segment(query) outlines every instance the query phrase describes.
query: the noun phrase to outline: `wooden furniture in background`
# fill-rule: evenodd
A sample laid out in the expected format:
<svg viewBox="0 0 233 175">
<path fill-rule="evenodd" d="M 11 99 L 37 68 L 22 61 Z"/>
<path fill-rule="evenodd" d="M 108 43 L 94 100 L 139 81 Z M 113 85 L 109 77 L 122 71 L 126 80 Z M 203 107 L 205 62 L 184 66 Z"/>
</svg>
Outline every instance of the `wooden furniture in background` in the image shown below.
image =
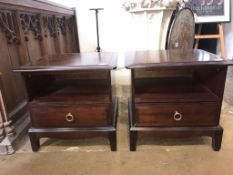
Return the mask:
<svg viewBox="0 0 233 175">
<path fill-rule="evenodd" d="M 42 57 L 46 59 L 45 55 L 54 54 L 58 53 L 58 54 L 75 52 L 79 52 L 79 45 L 78 36 L 75 13 L 75 9 L 65 7 L 45 1 L 19 0 L 0 0 L 0 42 L 1 40 L 0 49 L 0 72 L 2 72 L 3 89 L 2 90 L 4 99 L 6 106 L 7 115 L 12 122 L 16 129 L 16 139 L 22 130 L 27 124 L 29 120 L 27 120 L 28 115 L 27 110 L 27 96 L 24 83 L 23 83 L 21 75 L 12 71 L 16 67 L 31 63 Z"/>
<path fill-rule="evenodd" d="M 196 39 L 196 40 L 194 48 L 197 49 L 199 45 L 199 40 L 202 39 L 219 39 L 220 43 L 221 55 L 224 59 L 226 55 L 225 54 L 225 49 L 224 34 L 223 24 L 221 23 L 219 23 L 217 24 L 218 32 L 217 34 L 202 34 L 201 36 L 202 24 L 198 24 L 197 35 L 196 33 L 194 38 Z"/>
<path fill-rule="evenodd" d="M 2 141 L 5 137 L 6 136 L 4 130 L 4 116 L 3 115 L 4 109 L 1 108 L 4 107 L 4 105 L 2 101 L 3 97 L 2 96 L 1 88 L 2 90 L 1 77 L 1 71 L 0 74 L 0 142 L 2 142 Z"/>
<path fill-rule="evenodd" d="M 37 151 L 39 148 L 39 141 L 41 137 L 51 137 L 67 139 L 73 138 L 77 138 L 84 133 L 91 134 L 91 136 L 108 136 L 112 151 L 116 151 L 116 123 L 118 106 L 117 99 L 112 97 L 111 78 L 111 70 L 116 68 L 117 58 L 117 54 L 100 52 L 100 53 L 65 54 L 48 56 L 45 61 L 45 59 L 38 60 L 37 62 L 21 67 L 15 70 L 23 73 L 26 83 L 30 101 L 30 107 L 29 107 L 32 124 L 32 126 L 29 130 L 29 134 L 33 151 Z"/>
<path fill-rule="evenodd" d="M 212 145 L 214 150 L 218 151 L 221 145 L 223 129 L 219 124 L 227 69 L 228 65 L 233 65 L 233 61 L 226 61 L 215 55 L 201 50 L 189 50 L 185 51 L 177 50 L 169 50 L 165 51 L 140 51 L 130 52 L 126 54 L 126 67 L 131 70 L 131 90 L 132 94 L 129 103 L 129 116 L 130 148 L 131 152 L 136 150 L 136 143 L 138 135 L 152 135 L 158 137 L 185 137 L 208 136 L 212 137 Z"/>
<path fill-rule="evenodd" d="M 0 149 L 1 154 L 13 154 L 15 152 L 11 144 L 11 139 L 14 134 L 15 134 L 14 130 L 11 126 L 11 123 L 12 121 L 8 119 L 7 112 L 6 113 L 5 103 L 3 98 L 3 94 L 1 89 L 3 88 L 1 76 L 3 75 L 0 72 Z"/>
</svg>

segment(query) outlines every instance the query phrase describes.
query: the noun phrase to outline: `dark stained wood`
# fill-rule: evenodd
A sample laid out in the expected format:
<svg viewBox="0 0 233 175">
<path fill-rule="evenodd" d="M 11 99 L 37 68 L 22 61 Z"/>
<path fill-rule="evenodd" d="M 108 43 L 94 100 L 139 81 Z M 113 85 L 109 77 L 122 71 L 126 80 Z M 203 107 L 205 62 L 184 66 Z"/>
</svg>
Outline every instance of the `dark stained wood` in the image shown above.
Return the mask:
<svg viewBox="0 0 233 175">
<path fill-rule="evenodd" d="M 96 137 L 98 136 L 105 137 L 107 136 L 109 140 L 111 148 L 112 151 L 116 151 L 117 147 L 116 138 L 116 125 L 118 113 L 118 102 L 116 98 L 113 102 L 112 110 L 112 114 L 111 114 L 113 119 L 111 125 L 110 125 L 106 127 L 80 127 L 70 128 L 72 127 L 66 128 L 39 128 L 31 127 L 28 132 L 29 132 L 29 137 L 31 142 L 32 150 L 34 151 L 38 151 L 40 147 L 40 138 L 47 137 L 57 138 L 64 139 L 76 139 L 86 137 Z"/>
<path fill-rule="evenodd" d="M 73 8 L 64 7 L 53 3 L 49 3 L 49 1 L 17 0 L 0 0 L 0 38 L 1 42 L 0 49 L 0 72 L 2 72 L 2 80 L 3 82 L 2 89 L 9 119 L 11 119 L 14 124 L 19 123 L 20 119 L 26 115 L 27 111 L 28 100 L 25 85 L 21 75 L 12 71 L 13 69 L 22 65 L 29 64 L 36 61 L 42 57 L 46 59 L 45 55 L 61 53 L 75 53 L 80 51 L 78 37 L 75 12 Z M 44 87 L 40 83 L 36 83 L 39 84 L 38 89 Z M 29 93 L 29 99 L 33 95 Z"/>
<path fill-rule="evenodd" d="M 223 129 L 224 128 L 220 127 L 216 130 L 215 130 L 214 134 L 212 136 L 212 146 L 215 151 L 219 151 L 221 147 L 223 133 Z"/>
<path fill-rule="evenodd" d="M 49 56 L 45 59 L 39 59 L 39 60 L 15 69 L 15 71 L 20 72 L 24 75 L 26 84 L 28 89 L 29 97 L 31 102 L 29 107 L 31 120 L 31 129 L 29 130 L 29 134 L 33 151 L 37 151 L 39 148 L 39 139 L 42 137 L 66 138 L 75 139 L 79 138 L 79 133 L 91 133 L 98 135 L 104 133 L 106 137 L 108 137 L 112 151 L 116 151 L 116 126 L 118 103 L 116 98 L 112 97 L 111 76 L 111 70 L 115 68 L 116 66 L 117 55 L 113 53 L 103 53 L 62 54 L 60 55 L 53 55 Z"/>
<path fill-rule="evenodd" d="M 212 92 L 207 88 L 198 82 L 198 81 L 191 77 L 162 77 L 164 78 L 158 77 L 160 78 L 139 78 L 135 80 L 135 102 L 137 103 L 150 102 L 189 102 L 187 101 L 195 102 L 193 101 L 200 102 L 214 102 L 219 100 L 219 97 Z"/>
<path fill-rule="evenodd" d="M 116 69 L 117 55 L 116 53 L 99 52 L 101 53 L 94 52 L 92 53 L 72 53 L 68 54 L 50 55 L 44 58 L 43 57 L 36 61 L 21 67 L 19 69 L 15 69 L 15 71 L 25 72 L 56 71 L 63 70 L 67 71 L 84 70 L 94 70 L 101 69 L 99 70 L 110 69 Z"/>
<path fill-rule="evenodd" d="M 130 99 L 128 104 L 129 106 L 129 126 L 130 137 L 129 135 L 130 143 L 130 151 L 136 151 L 136 147 L 138 136 L 145 136 L 147 135 L 160 138 L 182 138 L 191 137 L 210 136 L 212 139 L 212 146 L 215 151 L 219 151 L 221 147 L 223 129 L 220 125 L 214 126 L 198 126 L 194 127 L 184 126 L 180 126 L 178 127 L 174 125 L 173 127 L 169 126 L 157 127 L 142 127 L 134 126 L 133 122 L 132 109 L 132 104 Z"/>
<path fill-rule="evenodd" d="M 137 51 L 126 54 L 126 62 L 127 68 L 131 69 L 131 79 L 132 84 L 131 91 L 131 97 L 129 101 L 129 116 L 130 150 L 135 152 L 138 135 L 149 135 L 159 137 L 176 137 L 180 138 L 185 137 L 189 137 L 208 136 L 212 137 L 212 146 L 215 151 L 220 150 L 222 138 L 223 130 L 219 123 L 227 69 L 233 62 L 229 60 L 224 60 L 217 56 L 201 50 L 190 50 L 186 51 L 178 50 L 169 50 L 165 51 Z"/>
<path fill-rule="evenodd" d="M 42 10 L 48 13 L 64 14 L 74 15 L 74 12 L 72 8 L 66 7 L 59 4 L 47 1 L 43 1 L 27 0 L 0 0 L 0 4 L 2 8 L 6 9 L 15 10 L 13 9 L 23 10 L 27 10 L 25 11 L 40 13 Z"/>
<path fill-rule="evenodd" d="M 109 112 L 110 107 L 106 104 L 100 105 L 70 105 L 64 106 L 64 104 L 58 104 L 60 103 L 54 104 L 47 103 L 41 104 L 39 104 L 35 103 L 37 104 L 32 104 L 30 105 L 30 109 L 32 124 L 33 127 L 40 127 L 44 128 L 49 127 L 78 127 L 99 126 L 107 126 L 110 124 L 109 117 L 107 117 L 111 114 Z M 66 120 L 66 116 L 69 112 L 70 113 L 74 116 L 74 121 L 70 122 Z"/>
<path fill-rule="evenodd" d="M 111 101 L 111 96 L 109 95 L 110 91 L 109 91 L 107 82 L 104 80 L 99 79 L 97 80 L 86 80 L 88 81 L 82 80 L 73 80 L 61 81 L 52 83 L 45 91 L 41 91 L 41 96 L 33 100 L 37 102 L 42 104 L 45 103 L 52 101 L 56 102 L 57 101 L 62 101 L 69 105 L 90 104 L 94 102 L 97 104 L 101 104 L 108 103 Z"/>
<path fill-rule="evenodd" d="M 165 103 L 140 104 L 136 104 L 136 119 L 135 126 L 214 126 L 218 124 L 218 103 L 209 103 L 205 102 L 191 103 L 177 103 L 173 102 L 175 103 Z M 182 119 L 180 121 L 176 120 L 175 120 L 174 116 L 176 112 L 178 112 L 182 115 Z"/>
<path fill-rule="evenodd" d="M 76 43 L 72 45 L 76 46 L 77 47 L 73 49 L 76 50 L 77 48 L 77 52 L 80 52 L 80 45 L 79 40 L 78 29 L 78 25 L 76 15 L 77 17 L 77 12 L 75 8 L 73 8 L 74 12 L 74 17 L 70 18 L 71 21 L 74 25 L 71 26 L 71 30 L 70 31 L 72 34 L 70 40 L 74 40 L 72 41 Z M 76 37 L 73 37 L 74 36 Z"/>
<path fill-rule="evenodd" d="M 9 114 L 16 110 L 18 106 L 22 106 L 23 108 L 22 104 L 25 103 L 26 99 L 26 93 L 24 85 L 22 79 L 20 75 L 13 72 L 12 69 L 13 66 L 17 66 L 19 65 L 19 61 L 17 60 L 18 54 L 17 56 L 17 51 L 13 45 L 7 46 L 8 45 L 1 44 L 0 51 L 1 58 L 0 56 L 1 63 L 0 66 L 0 70 L 2 73 L 2 82 L 3 82 L 2 86 L 2 90 L 4 95 L 4 100 L 6 104 L 7 113 Z M 14 122 L 18 119 L 19 115 L 8 115 Z M 7 42 L 4 35 L 3 37 L 0 32 L 0 38 L 2 42 L 2 43 L 6 43 Z M 18 111 L 14 114 L 18 114 L 16 113 L 21 111 Z"/>
<path fill-rule="evenodd" d="M 2 106 L 4 106 L 4 104 L 2 104 L 2 100 L 1 99 L 3 99 L 1 90 L 2 88 L 1 71 L 0 73 L 0 143 L 6 136 L 6 133 L 4 131 L 4 119 Z"/>
<path fill-rule="evenodd" d="M 227 66 L 220 66 L 222 67 L 217 67 L 209 69 L 205 68 L 200 69 L 194 72 L 194 76 L 206 87 L 219 97 L 221 99 L 223 98 L 224 88 L 219 88 L 223 85 L 225 85 L 225 83 L 227 72 Z M 216 83 L 217 82 L 219 83 Z"/>
<path fill-rule="evenodd" d="M 39 135 L 37 133 L 29 132 L 29 137 L 32 149 L 33 152 L 35 152 L 39 150 L 40 146 L 40 140 L 37 135 Z"/>
<path fill-rule="evenodd" d="M 18 48 L 18 53 L 19 55 L 15 59 L 19 61 L 19 64 L 14 66 L 15 67 L 20 66 L 18 65 L 23 65 L 29 62 L 30 62 L 30 58 L 27 50 L 27 43 L 25 42 L 24 41 L 23 29 L 22 29 L 20 21 L 20 14 L 18 10 L 16 10 L 15 15 L 14 13 L 16 23 L 15 21 L 16 26 L 15 28 L 18 34 L 19 40 L 21 41 L 19 45 L 17 46 Z"/>
<path fill-rule="evenodd" d="M 172 68 L 170 67 L 195 66 L 203 66 L 210 65 L 208 66 L 225 65 L 232 65 L 233 63 L 231 60 L 226 60 L 216 55 L 202 50 L 196 49 L 192 50 L 169 50 L 147 51 L 137 51 L 127 52 L 125 61 L 126 63 L 126 67 L 130 69 L 139 68 L 158 68 L 165 67 Z"/>
</svg>

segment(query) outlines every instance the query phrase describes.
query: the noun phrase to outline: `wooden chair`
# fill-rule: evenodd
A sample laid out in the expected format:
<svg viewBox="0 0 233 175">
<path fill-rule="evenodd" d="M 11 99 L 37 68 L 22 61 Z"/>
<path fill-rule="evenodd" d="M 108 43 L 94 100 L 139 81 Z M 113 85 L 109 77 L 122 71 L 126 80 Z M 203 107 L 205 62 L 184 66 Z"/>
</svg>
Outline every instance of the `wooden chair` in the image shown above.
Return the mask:
<svg viewBox="0 0 233 175">
<path fill-rule="evenodd" d="M 224 59 L 226 55 L 225 56 L 225 51 L 224 36 L 223 24 L 221 23 L 219 23 L 217 24 L 218 32 L 217 34 L 205 34 L 201 35 L 202 25 L 203 24 L 199 24 L 198 26 L 198 30 L 196 35 L 195 33 L 195 38 L 196 40 L 194 48 L 198 48 L 200 39 L 219 39 L 220 43 L 221 55 Z"/>
</svg>

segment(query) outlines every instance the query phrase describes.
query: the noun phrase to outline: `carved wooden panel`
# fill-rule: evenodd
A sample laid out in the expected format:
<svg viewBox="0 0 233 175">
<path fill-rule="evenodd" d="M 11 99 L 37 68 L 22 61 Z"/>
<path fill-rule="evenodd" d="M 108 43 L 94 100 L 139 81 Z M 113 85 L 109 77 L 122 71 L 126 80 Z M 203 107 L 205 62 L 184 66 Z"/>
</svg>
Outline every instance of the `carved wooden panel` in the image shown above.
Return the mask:
<svg viewBox="0 0 233 175">
<path fill-rule="evenodd" d="M 16 16 L 13 15 L 13 12 L 8 12 L 0 11 L 0 28 L 4 31 L 5 35 L 5 36 L 7 39 L 8 44 L 10 44 L 14 43 L 18 44 L 19 42 L 18 34 L 16 33 L 14 19 L 12 19 Z"/>
<path fill-rule="evenodd" d="M 20 20 L 22 28 L 23 31 L 25 36 L 24 36 L 26 41 L 30 40 L 29 39 L 28 35 L 30 30 L 31 31 L 32 31 L 34 35 L 34 37 L 36 40 L 40 40 L 42 39 L 41 32 L 40 23 L 40 19 L 39 14 L 35 15 L 25 14 L 20 14 Z"/>
<path fill-rule="evenodd" d="M 56 29 L 56 19 L 55 21 L 56 17 L 54 16 L 44 16 L 43 19 L 44 25 L 45 37 L 48 37 L 50 35 L 52 37 L 56 37 L 56 32 L 57 34 Z"/>
<path fill-rule="evenodd" d="M 75 28 L 76 22 L 75 24 L 74 10 L 60 6 L 55 6 L 52 4 L 27 0 L 22 0 L 20 4 L 17 0 L 6 1 L 2 0 L 0 3 L 0 42 L 1 40 L 0 49 L 0 72 L 2 72 L 3 89 L 3 93 L 7 111 L 9 117 L 15 122 L 24 114 L 27 104 L 27 97 L 23 80 L 19 74 L 13 72 L 12 69 L 21 65 L 40 59 L 43 55 L 71 52 L 79 52 L 79 47 L 78 42 L 77 31 Z"/>
<path fill-rule="evenodd" d="M 18 56 L 17 49 L 13 44 L 9 45 L 5 44 L 2 44 L 0 48 L 0 56 L 1 54 L 0 60 L 1 58 L 0 71 L 2 72 L 3 90 L 7 111 L 9 111 L 9 113 L 14 110 L 16 106 L 26 99 L 25 92 L 22 80 L 20 75 L 13 72 L 12 73 L 13 66 L 15 66 L 19 65 L 17 60 L 15 58 L 19 57 Z M 1 43 L 7 43 L 7 39 L 1 31 L 0 36 Z"/>
<path fill-rule="evenodd" d="M 22 131 L 28 122 L 27 117 L 27 109 L 28 101 L 24 82 L 20 74 L 12 71 L 15 67 L 35 61 L 45 55 L 52 54 L 70 52 L 79 52 L 78 36 L 76 27 L 75 13 L 74 9 L 69 8 L 49 3 L 44 0 L 40 2 L 33 0 L 0 0 L 0 70 L 2 82 L 1 87 L 6 108 L 7 118 L 8 120 L 1 121 L 2 113 L 0 113 L 0 141 L 4 137 L 3 132 L 5 127 L 9 131 L 10 122 L 5 122 L 11 120 L 17 131 Z M 1 124 L 5 121 L 4 128 Z M 12 142 L 16 137 L 11 139 Z M 20 135 L 18 132 L 16 136 Z"/>
<path fill-rule="evenodd" d="M 75 23 L 72 16 L 58 16 L 55 15 L 51 16 L 43 16 L 43 20 L 44 34 L 45 39 L 49 48 L 48 50 L 48 54 L 58 53 L 62 53 L 77 52 L 77 46 L 75 42 L 75 36 L 74 38 L 75 31 L 74 27 Z"/>
<path fill-rule="evenodd" d="M 61 34 L 66 35 L 66 17 L 64 16 L 62 17 L 57 17 L 56 20 L 58 30 L 58 34 Z"/>
<path fill-rule="evenodd" d="M 48 37 L 49 34 L 51 37 L 56 37 L 60 34 L 61 34 L 65 35 L 66 33 L 66 18 L 65 16 L 61 17 L 51 16 L 45 16 L 43 17 L 45 32 L 45 37 Z"/>
<path fill-rule="evenodd" d="M 60 16 L 62 17 L 56 17 L 56 21 L 57 35 L 57 41 L 59 44 L 58 48 L 59 46 L 60 53 L 64 53 L 68 52 L 66 46 L 70 47 L 71 45 L 71 41 L 67 42 L 66 38 L 67 36 L 67 30 L 68 28 L 67 23 L 68 25 L 67 20 L 68 19 L 64 16 Z"/>
</svg>

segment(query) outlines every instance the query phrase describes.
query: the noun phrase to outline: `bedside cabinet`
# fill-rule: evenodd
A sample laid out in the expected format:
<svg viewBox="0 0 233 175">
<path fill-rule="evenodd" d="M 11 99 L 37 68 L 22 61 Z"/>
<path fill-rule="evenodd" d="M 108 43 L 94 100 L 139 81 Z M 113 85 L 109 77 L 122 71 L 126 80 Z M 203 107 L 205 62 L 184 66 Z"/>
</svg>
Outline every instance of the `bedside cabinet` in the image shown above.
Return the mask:
<svg viewBox="0 0 233 175">
<path fill-rule="evenodd" d="M 213 149 L 217 151 L 220 150 L 223 131 L 223 128 L 219 125 L 225 82 L 227 71 L 227 66 L 232 65 L 233 61 L 226 61 L 215 55 L 201 50 L 189 50 L 185 51 L 177 50 L 161 51 L 138 51 L 126 53 L 126 67 L 131 70 L 131 97 L 129 100 L 129 122 L 130 144 L 130 150 L 135 152 L 137 139 L 138 135 L 149 135 L 157 137 L 167 137 L 171 138 L 188 137 L 208 136 L 212 137 L 212 143 Z"/>
<path fill-rule="evenodd" d="M 87 135 L 92 137 L 101 136 L 105 136 L 109 138 L 112 151 L 116 151 L 116 128 L 118 105 L 117 98 L 113 97 L 111 83 L 111 70 L 116 68 L 117 54 L 101 52 L 102 53 L 89 53 L 52 55 L 37 61 L 28 65 L 22 66 L 14 71 L 23 73 L 26 84 L 30 103 L 29 104 L 29 108 L 31 120 L 31 127 L 29 130 L 29 135 L 33 152 L 36 151 L 40 148 L 40 138 L 44 137 L 48 137 L 66 139 L 77 139 L 83 135 Z"/>
</svg>

